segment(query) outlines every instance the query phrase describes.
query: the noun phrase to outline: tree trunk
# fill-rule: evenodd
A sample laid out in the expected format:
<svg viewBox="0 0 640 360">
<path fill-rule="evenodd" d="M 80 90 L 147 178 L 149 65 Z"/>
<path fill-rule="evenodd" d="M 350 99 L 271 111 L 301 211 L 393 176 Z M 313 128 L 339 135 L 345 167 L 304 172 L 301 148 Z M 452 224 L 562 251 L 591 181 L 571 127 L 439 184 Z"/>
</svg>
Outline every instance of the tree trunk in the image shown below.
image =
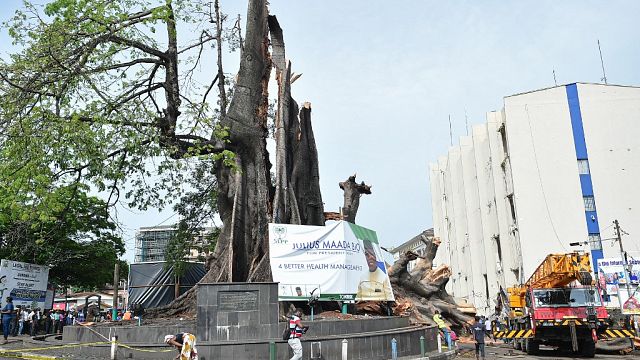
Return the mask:
<svg viewBox="0 0 640 360">
<path fill-rule="evenodd" d="M 273 62 L 276 69 L 276 78 L 278 82 L 278 103 L 275 122 L 276 128 L 276 167 L 275 190 L 272 219 L 273 223 L 284 223 L 301 224 L 300 216 L 297 201 L 291 181 L 293 165 L 293 144 L 295 140 L 291 124 L 297 121 L 295 113 L 291 113 L 290 108 L 297 106 L 291 96 L 291 63 L 285 60 L 285 49 L 282 30 L 275 16 L 269 16 L 269 24 L 273 54 Z"/>
<path fill-rule="evenodd" d="M 439 238 L 428 239 L 425 231 L 411 240 L 421 240 L 426 246 L 425 254 L 421 256 L 411 251 L 402 254 L 389 270 L 389 276 L 397 301 L 396 312 L 404 313 L 409 312 L 415 322 L 434 324 L 432 318 L 437 309 L 452 325 L 461 326 L 472 321 L 471 317 L 460 311 L 453 297 L 447 293 L 445 287 L 452 272 L 447 265 L 442 265 L 435 269 L 432 269 L 433 260 L 437 252 L 440 242 Z M 407 271 L 407 266 L 411 260 L 417 260 L 417 264 L 411 272 Z"/>
<path fill-rule="evenodd" d="M 344 220 L 355 224 L 356 215 L 359 207 L 360 198 L 362 194 L 371 194 L 371 186 L 367 185 L 363 182 L 359 184 L 355 183 L 356 175 L 355 173 L 345 181 L 339 183 L 340 188 L 344 191 L 344 204 L 343 208 Z"/>
<path fill-rule="evenodd" d="M 274 222 L 310 225 L 324 225 L 324 211 L 319 183 L 319 171 L 317 151 L 311 123 L 311 104 L 305 102 L 298 118 L 298 105 L 291 95 L 292 72 L 291 67 L 291 62 L 285 59 L 285 49 L 282 30 L 275 16 L 269 16 L 269 25 L 273 55 L 273 61 L 276 69 L 279 88 L 278 105 L 276 120 L 276 189 L 273 216 Z"/>
<path fill-rule="evenodd" d="M 296 135 L 296 142 L 294 142 L 292 184 L 299 208 L 302 224 L 323 226 L 325 222 L 324 211 L 324 206 L 320 189 L 319 180 L 319 163 L 317 150 L 311 122 L 311 103 L 305 102 L 299 112 L 299 121 L 294 131 Z"/>
<path fill-rule="evenodd" d="M 219 163 L 216 170 L 216 177 L 218 184 L 218 211 L 223 223 L 215 251 L 207 260 L 208 271 L 200 282 L 254 282 L 271 280 L 268 250 L 268 225 L 270 221 L 285 223 L 324 224 L 323 209 L 320 193 L 316 146 L 310 122 L 310 107 L 305 105 L 299 122 L 297 115 L 297 105 L 291 97 L 291 65 L 284 59 L 284 44 L 281 29 L 275 17 L 268 17 L 265 0 L 250 0 L 247 17 L 246 33 L 236 87 L 227 113 L 221 121 L 221 125 L 228 129 L 229 135 L 227 147 L 235 153 L 235 168 L 229 168 Z M 276 184 L 272 185 L 270 175 L 271 166 L 266 148 L 268 97 L 268 84 L 272 62 L 269 52 L 269 29 L 274 53 L 273 58 L 279 86 L 276 126 Z M 149 316 L 171 316 L 177 314 L 195 314 L 197 294 L 197 285 L 167 306 L 148 310 Z M 298 200 L 303 204 L 303 211 L 298 210 Z"/>
</svg>

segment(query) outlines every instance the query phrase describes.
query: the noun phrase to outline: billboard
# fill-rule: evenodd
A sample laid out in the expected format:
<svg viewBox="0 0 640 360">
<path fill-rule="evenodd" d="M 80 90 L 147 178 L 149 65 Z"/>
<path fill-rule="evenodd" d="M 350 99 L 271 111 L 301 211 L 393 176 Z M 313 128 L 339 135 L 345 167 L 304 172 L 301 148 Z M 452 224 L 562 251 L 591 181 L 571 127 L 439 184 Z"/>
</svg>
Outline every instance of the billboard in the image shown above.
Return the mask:
<svg viewBox="0 0 640 360">
<path fill-rule="evenodd" d="M 49 268 L 44 266 L 8 260 L 0 260 L 0 304 L 2 308 L 6 303 L 6 297 L 11 296 L 15 306 L 21 305 L 33 308 L 38 307 L 44 310 L 46 297 Z"/>
<path fill-rule="evenodd" d="M 339 221 L 325 226 L 315 226 L 280 224 L 269 224 L 270 261 L 274 281 L 279 283 L 279 300 L 305 300 L 316 296 L 321 300 L 341 300 L 345 301 L 364 300 L 395 301 L 389 280 L 387 271 L 375 231 L 343 221 Z"/>
<path fill-rule="evenodd" d="M 623 314 L 640 314 L 640 291 L 638 290 L 640 274 L 640 260 L 632 259 L 628 259 L 631 266 L 629 273 L 629 279 L 626 278 L 623 266 L 623 261 L 619 258 L 605 258 L 603 259 L 598 259 L 598 282 L 599 286 L 603 292 L 603 298 L 605 306 L 619 308 L 622 302 Z M 627 282 L 631 292 L 631 297 L 627 290 Z"/>
</svg>

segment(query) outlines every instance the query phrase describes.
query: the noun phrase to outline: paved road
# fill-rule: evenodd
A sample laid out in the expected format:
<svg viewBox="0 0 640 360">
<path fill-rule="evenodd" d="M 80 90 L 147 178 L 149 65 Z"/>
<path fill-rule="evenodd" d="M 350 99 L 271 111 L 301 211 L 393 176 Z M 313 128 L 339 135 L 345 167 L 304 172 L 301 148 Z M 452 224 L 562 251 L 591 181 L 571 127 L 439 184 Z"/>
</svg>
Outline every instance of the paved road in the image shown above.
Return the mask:
<svg viewBox="0 0 640 360">
<path fill-rule="evenodd" d="M 563 352 L 542 346 L 540 350 L 540 354 L 535 356 L 531 356 L 521 351 L 513 350 L 512 353 L 514 355 L 509 355 L 509 348 L 488 346 L 486 349 L 486 360 L 499 359 L 510 359 L 545 360 L 566 360 L 577 359 L 584 360 L 585 358 L 576 357 L 569 353 Z M 462 344 L 460 348 L 460 354 L 457 358 L 466 359 L 475 359 L 475 349 L 473 345 Z M 596 354 L 595 359 L 603 360 L 608 359 L 624 360 L 631 359 L 640 359 L 639 355 L 614 355 Z"/>
</svg>

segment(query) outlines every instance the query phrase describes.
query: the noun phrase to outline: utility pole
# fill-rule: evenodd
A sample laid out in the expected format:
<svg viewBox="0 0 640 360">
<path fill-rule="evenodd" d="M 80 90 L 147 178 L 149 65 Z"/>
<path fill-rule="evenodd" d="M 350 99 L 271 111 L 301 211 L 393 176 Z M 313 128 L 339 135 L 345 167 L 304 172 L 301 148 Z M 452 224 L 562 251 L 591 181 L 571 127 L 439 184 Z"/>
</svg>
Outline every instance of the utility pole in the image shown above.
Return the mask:
<svg viewBox="0 0 640 360">
<path fill-rule="evenodd" d="M 629 299 L 632 295 L 630 284 L 630 279 L 628 265 L 628 260 L 626 252 L 624 251 L 621 236 L 621 232 L 618 220 L 616 219 L 614 222 L 616 233 L 617 240 L 619 245 L 621 257 L 622 257 L 626 288 Z M 624 310 L 622 300 L 620 296 L 620 289 L 618 289 L 618 293 L 620 304 L 621 310 L 625 311 Z"/>
<path fill-rule="evenodd" d="M 119 272 L 119 263 L 117 259 L 114 267 L 113 288 L 113 302 L 112 317 L 112 321 L 115 321 L 117 319 L 118 311 L 118 294 Z"/>
</svg>

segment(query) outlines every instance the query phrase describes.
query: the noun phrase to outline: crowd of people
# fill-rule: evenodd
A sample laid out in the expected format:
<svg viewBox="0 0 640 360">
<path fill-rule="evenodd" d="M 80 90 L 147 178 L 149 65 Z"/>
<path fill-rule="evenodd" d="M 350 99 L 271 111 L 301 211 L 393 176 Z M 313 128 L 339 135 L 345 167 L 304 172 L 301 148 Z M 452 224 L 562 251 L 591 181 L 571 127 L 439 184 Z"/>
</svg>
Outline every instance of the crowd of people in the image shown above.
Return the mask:
<svg viewBox="0 0 640 360">
<path fill-rule="evenodd" d="M 14 337 L 25 335 L 31 336 L 51 334 L 62 334 L 64 326 L 69 325 L 74 325 L 88 321 L 94 322 L 113 321 L 111 311 L 101 311 L 96 307 L 91 307 L 81 310 L 72 309 L 67 311 L 58 309 L 46 310 L 19 305 L 14 306 L 12 297 L 6 297 L 6 304 L 2 309 L 2 322 L 4 342 L 6 343 L 10 335 Z M 140 318 L 145 310 L 139 305 L 135 305 L 127 311 L 118 310 L 115 321 L 128 321 Z"/>
</svg>

